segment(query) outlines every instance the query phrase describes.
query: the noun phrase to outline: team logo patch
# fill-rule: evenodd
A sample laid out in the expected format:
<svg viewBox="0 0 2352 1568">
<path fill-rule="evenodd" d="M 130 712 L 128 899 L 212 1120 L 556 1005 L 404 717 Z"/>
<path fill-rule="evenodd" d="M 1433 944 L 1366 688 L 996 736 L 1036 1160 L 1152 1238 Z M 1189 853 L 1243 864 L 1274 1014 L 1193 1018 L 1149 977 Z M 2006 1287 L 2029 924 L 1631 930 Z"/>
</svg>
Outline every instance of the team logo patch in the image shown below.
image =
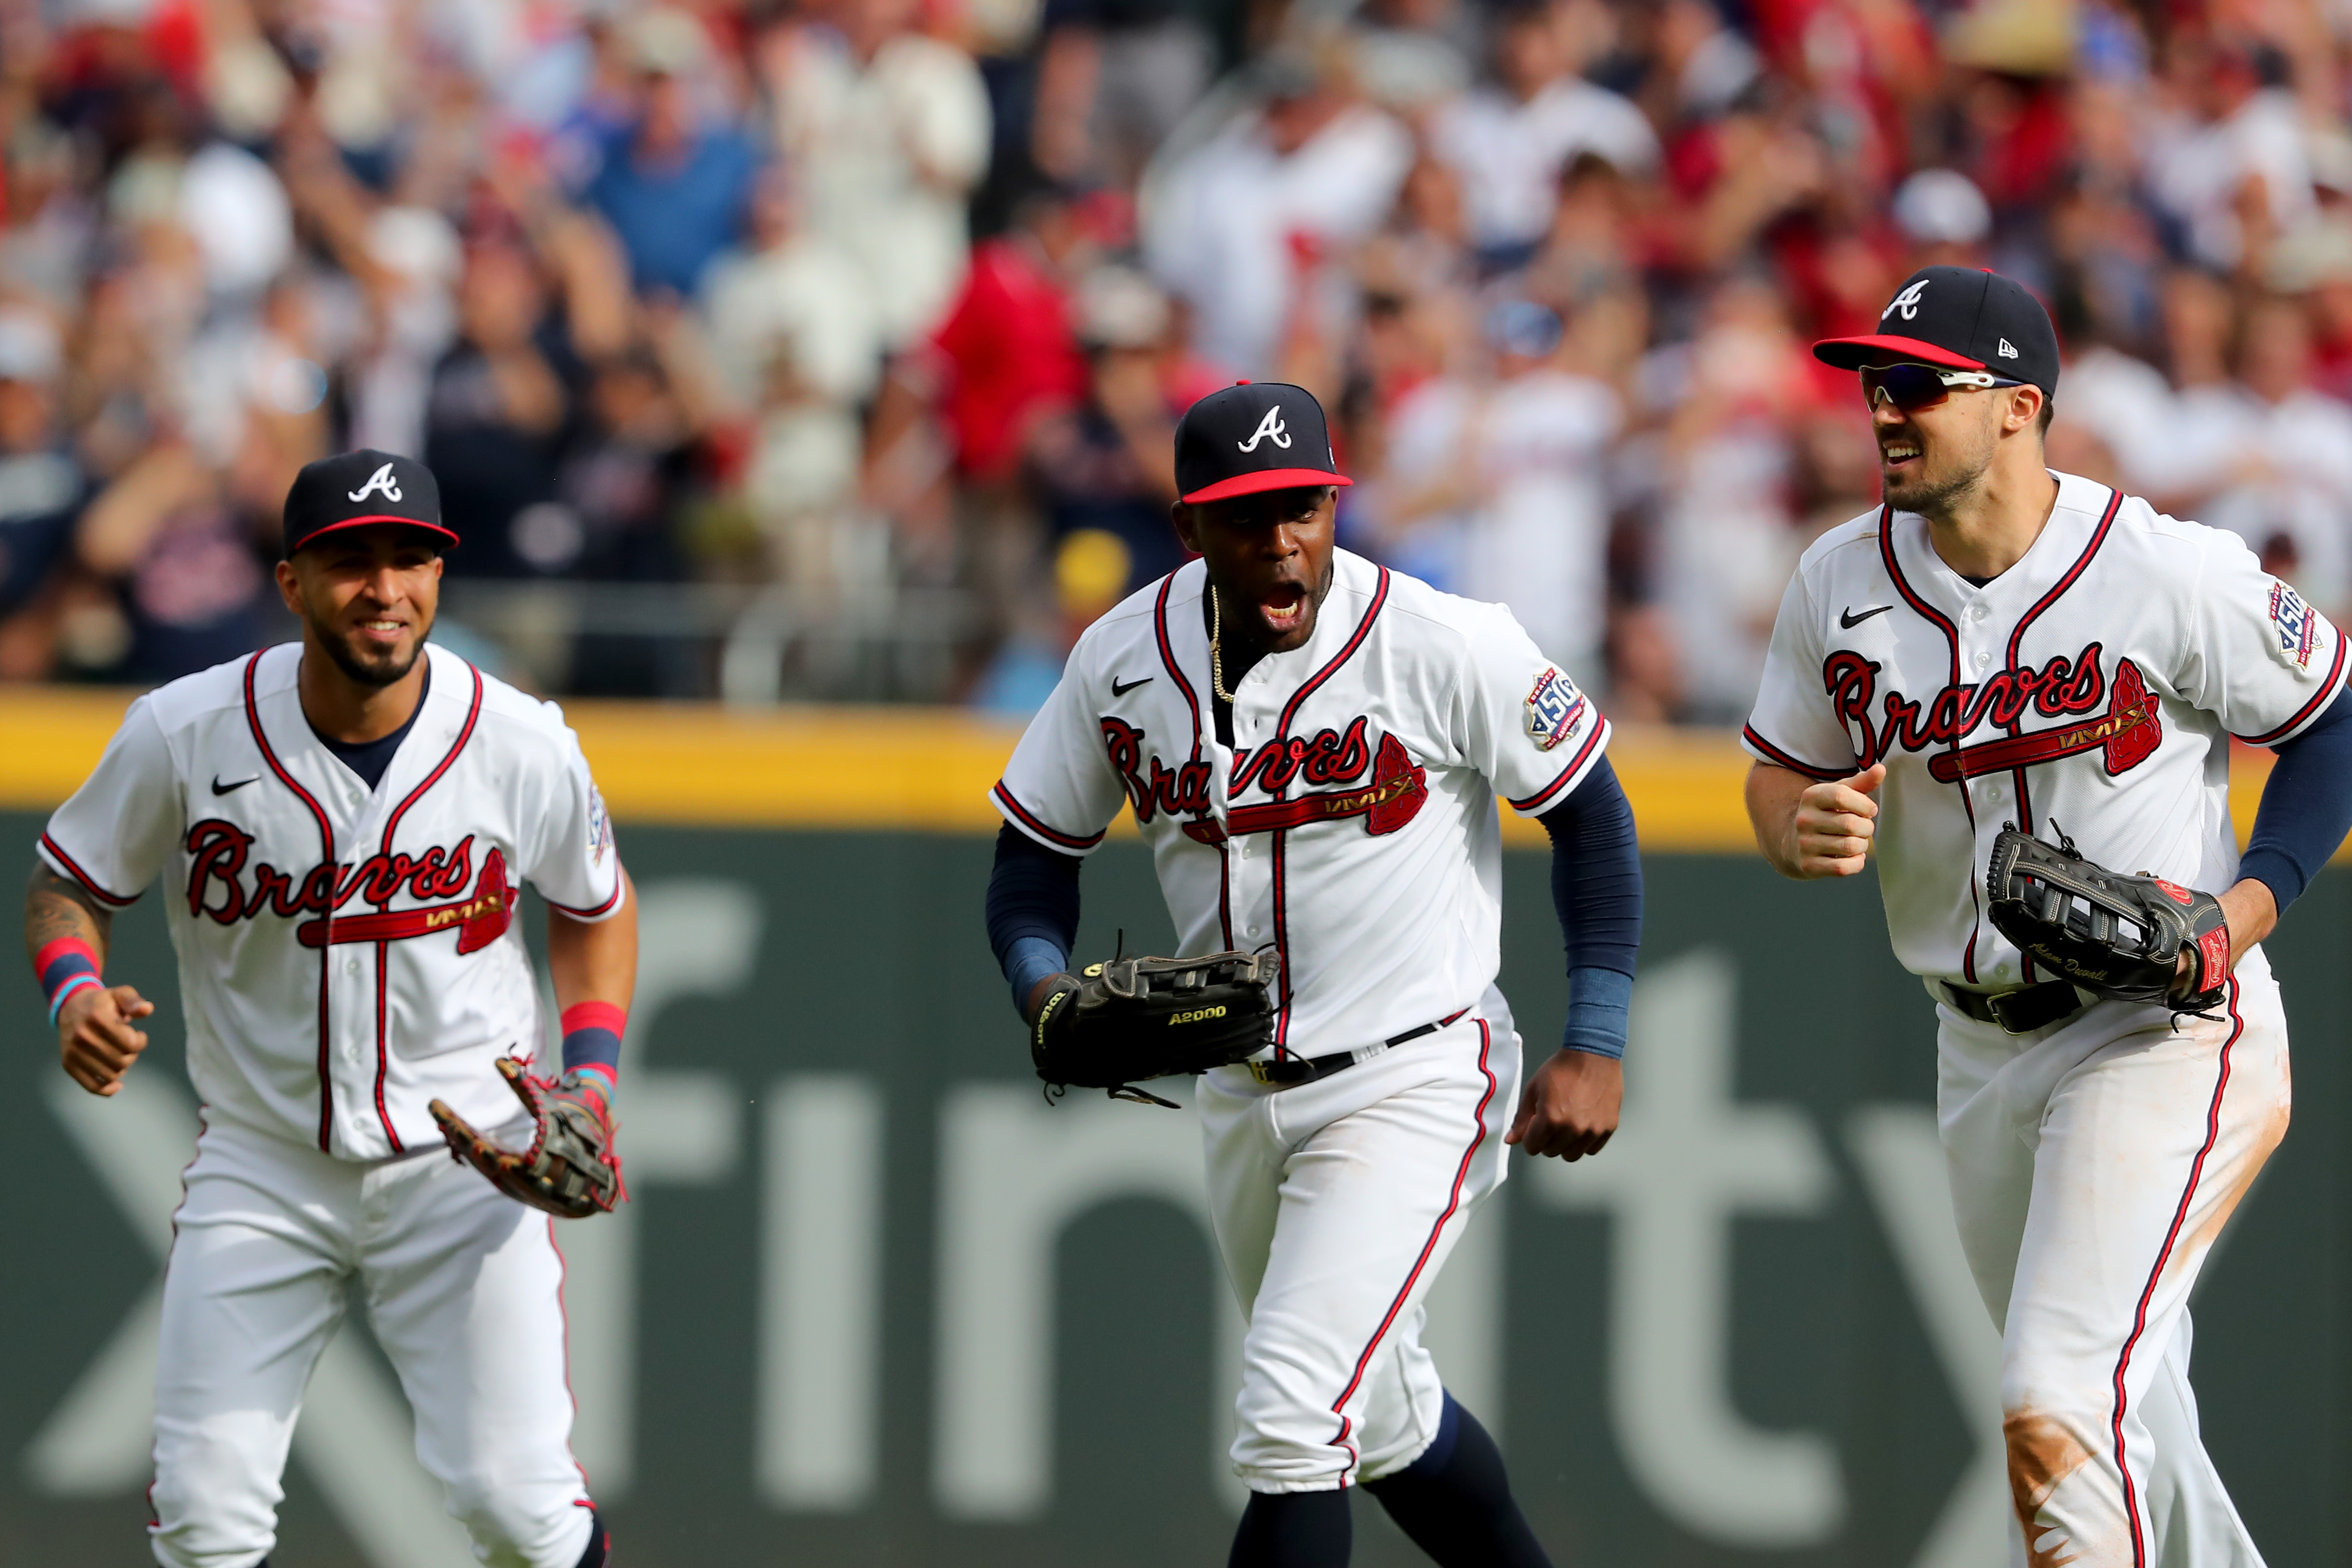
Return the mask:
<svg viewBox="0 0 2352 1568">
<path fill-rule="evenodd" d="M 1588 709 L 1588 700 L 1573 682 L 1555 667 L 1547 667 L 1538 676 L 1525 702 L 1525 722 L 1528 732 L 1539 750 L 1550 751 L 1574 733 Z"/>
<path fill-rule="evenodd" d="M 1932 279 L 1922 279 L 1911 284 L 1897 294 L 1882 313 L 1882 323 L 1890 316 L 1898 313 L 1906 321 L 1916 319 L 1921 305 L 1925 289 Z"/>
<path fill-rule="evenodd" d="M 614 844 L 614 835 L 608 813 L 600 792 L 592 782 L 590 798 L 589 834 L 592 843 L 592 866 L 599 866 Z"/>
<path fill-rule="evenodd" d="M 2309 606 L 2295 589 L 2275 581 L 2270 595 L 2268 613 L 2280 640 L 2281 658 L 2301 668 L 2307 668 L 2318 638 L 2321 617 Z"/>
</svg>

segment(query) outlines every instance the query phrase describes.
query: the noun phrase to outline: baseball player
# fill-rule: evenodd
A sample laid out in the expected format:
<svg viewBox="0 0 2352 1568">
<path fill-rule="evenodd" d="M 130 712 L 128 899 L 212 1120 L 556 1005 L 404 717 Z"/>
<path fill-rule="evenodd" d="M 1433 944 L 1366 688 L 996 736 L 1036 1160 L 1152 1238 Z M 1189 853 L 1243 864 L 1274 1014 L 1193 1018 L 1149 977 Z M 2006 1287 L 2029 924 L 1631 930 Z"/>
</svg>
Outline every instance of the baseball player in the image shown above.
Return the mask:
<svg viewBox="0 0 2352 1568">
<path fill-rule="evenodd" d="M 2010 279 L 1939 266 L 1906 279 L 1873 334 L 1817 343 L 1821 360 L 1858 371 L 1880 452 L 1885 505 L 1827 533 L 1805 553 L 1782 602 L 1746 745 L 1755 757 L 1746 795 L 1761 849 L 1791 878 L 1853 877 L 1874 853 L 1894 950 L 1938 1003 L 1938 1116 L 1961 1242 L 2004 1344 L 2001 1392 L 2019 1564 L 2111 1568 L 2261 1563 L 2201 1445 L 2189 1383 L 2189 1297 L 2216 1237 L 2286 1129 L 2291 1098 L 2280 992 L 2258 944 L 2352 826 L 2352 723 L 2343 637 L 2231 534 L 2159 514 L 2141 500 L 2042 464 L 2059 356 L 2048 315 Z M 2089 873 L 2103 898 L 2140 900 L 2148 918 L 2119 931 L 2018 889 L 2016 855 L 2023 835 L 2043 860 Z M 2238 854 L 2226 798 L 2231 736 L 2277 751 L 2249 851 Z M 2123 963 L 2177 920 L 2199 939 L 2162 952 L 2152 999 L 2121 1000 L 2114 973 L 2072 961 L 2069 948 L 2105 946 Z"/>
<path fill-rule="evenodd" d="M 151 1532 L 154 1560 L 169 1568 L 249 1568 L 272 1550 L 283 1466 L 306 1383 L 357 1278 L 374 1329 L 414 1407 L 417 1451 L 486 1563 L 596 1568 L 607 1543 L 568 1445 L 572 1416 L 553 1223 L 451 1159 L 427 1106 L 436 1100 L 516 1146 L 540 1143 L 559 1121 L 611 1132 L 609 1109 L 635 963 L 635 910 L 599 795 L 562 716 L 429 644 L 446 544 L 435 477 L 413 458 L 364 450 L 310 464 L 290 487 L 278 580 L 302 638 L 175 681 L 133 701 L 92 774 L 47 824 L 27 900 L 26 938 L 71 1079 L 95 1095 L 114 1095 L 147 1044 L 142 992 L 102 977 L 110 915 L 162 876 L 186 1018 L 187 1057 L 204 1121 L 175 1223 L 162 1304 Z M 524 880 L 548 900 L 550 977 L 563 1017 L 563 1073 L 520 1084 L 542 1111 L 535 1128 L 492 1065 L 502 1052 L 530 1058 L 542 1037 L 535 984 L 516 909 Z"/>
<path fill-rule="evenodd" d="M 1349 1489 L 1361 1481 L 1438 1563 L 1528 1568 L 1547 1562 L 1515 1503 L 1495 1444 L 1447 1393 L 1419 1336 L 1425 1295 L 1475 1205 L 1505 1179 L 1507 1142 L 1571 1159 L 1600 1151 L 1618 1122 L 1624 1028 L 1640 923 L 1640 877 L 1631 811 L 1603 754 L 1609 725 L 1502 607 L 1454 598 L 1333 546 L 1337 473 L 1321 407 L 1297 385 L 1241 383 L 1195 403 L 1176 432 L 1176 532 L 1198 559 L 1135 594 L 1088 628 L 992 793 L 1004 820 L 987 901 L 991 939 L 1024 1018 L 1069 989 L 1081 863 L 1124 805 L 1150 846 L 1182 956 L 1237 951 L 1274 954 L 1272 1045 L 1255 1058 L 1207 1072 L 1197 1091 L 1215 1236 L 1247 1326 L 1233 1462 L 1253 1492 L 1231 1550 L 1234 1568 L 1329 1568 L 1349 1559 Z M 1573 994 L 1564 1041 L 1520 1093 L 1520 1039 L 1499 992 L 1499 797 L 1549 828 Z"/>
</svg>

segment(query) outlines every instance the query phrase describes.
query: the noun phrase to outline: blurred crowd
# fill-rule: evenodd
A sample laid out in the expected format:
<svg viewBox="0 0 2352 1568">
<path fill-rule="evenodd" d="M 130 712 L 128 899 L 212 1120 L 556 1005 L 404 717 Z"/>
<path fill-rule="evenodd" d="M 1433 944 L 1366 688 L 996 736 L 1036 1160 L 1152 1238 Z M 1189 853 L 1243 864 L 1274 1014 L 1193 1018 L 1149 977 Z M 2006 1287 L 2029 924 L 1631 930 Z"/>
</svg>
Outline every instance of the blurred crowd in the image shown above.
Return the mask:
<svg viewBox="0 0 2352 1568">
<path fill-rule="evenodd" d="M 1875 454 L 1853 381 L 1811 361 L 1811 337 L 1868 329 L 1903 275 L 1930 261 L 1990 266 L 2023 279 L 2052 307 L 2065 351 L 2051 460 L 2238 532 L 2331 613 L 2352 601 L 2352 0 L 0 0 L 0 679 L 159 680 L 285 635 L 269 574 L 279 499 L 304 460 L 352 445 L 422 455 L 460 532 L 445 636 L 542 688 L 600 694 L 706 696 L 796 645 L 597 610 L 668 587 L 805 630 L 846 604 L 914 605 L 881 634 L 944 637 L 951 654 L 912 695 L 1019 711 L 1043 699 L 1074 636 L 1123 594 L 1177 564 L 1170 432 L 1189 401 L 1235 377 L 1299 382 L 1324 399 L 1343 449 L 1342 542 L 1461 594 L 1508 603 L 1541 646 L 1632 720 L 1727 722 L 1744 715 L 1786 574 L 1811 537 L 1874 503 Z M 548 588 L 586 589 L 552 658 L 521 659 L 499 612 Z M 772 668 L 743 690 L 804 690 Z"/>
</svg>

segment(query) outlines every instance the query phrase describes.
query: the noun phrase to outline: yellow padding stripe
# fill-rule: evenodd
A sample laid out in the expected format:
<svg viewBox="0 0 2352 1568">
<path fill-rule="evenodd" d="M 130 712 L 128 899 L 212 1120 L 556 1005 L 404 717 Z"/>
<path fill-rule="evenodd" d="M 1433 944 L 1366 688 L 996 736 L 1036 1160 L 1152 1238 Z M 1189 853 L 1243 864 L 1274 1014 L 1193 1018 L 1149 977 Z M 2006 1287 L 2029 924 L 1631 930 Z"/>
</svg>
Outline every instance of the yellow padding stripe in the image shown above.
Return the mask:
<svg viewBox="0 0 2352 1568">
<path fill-rule="evenodd" d="M 708 706 L 583 701 L 565 706 L 614 816 L 625 824 L 992 832 L 1001 820 L 987 798 L 1021 728 L 958 710 L 901 708 L 792 708 L 740 712 Z M 1632 799 L 1644 847 L 1663 851 L 1752 853 L 1752 842 L 1740 796 L 1749 761 L 1731 733 L 1618 726 L 1609 754 Z M 0 808 L 48 810 L 71 793 L 93 765 L 134 693 L 122 690 L 23 687 L 0 695 Z M 2273 758 L 2268 752 L 2236 746 L 2232 759 L 2232 809 L 2242 842 Z M 1543 843 L 1541 827 L 1505 810 L 1505 842 L 1523 846 Z M 1133 822 L 1122 813 L 1113 835 L 1132 836 Z"/>
</svg>

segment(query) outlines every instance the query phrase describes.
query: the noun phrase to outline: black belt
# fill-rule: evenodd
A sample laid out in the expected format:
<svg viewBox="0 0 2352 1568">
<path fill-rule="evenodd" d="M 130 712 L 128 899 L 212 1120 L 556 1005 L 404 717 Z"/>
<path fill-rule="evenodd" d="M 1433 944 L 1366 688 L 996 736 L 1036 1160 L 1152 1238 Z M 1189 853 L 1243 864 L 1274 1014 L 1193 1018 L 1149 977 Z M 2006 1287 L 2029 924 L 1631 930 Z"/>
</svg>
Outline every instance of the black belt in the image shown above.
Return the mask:
<svg viewBox="0 0 2352 1568">
<path fill-rule="evenodd" d="M 1253 1059 L 1245 1064 L 1257 1082 L 1275 1088 L 1295 1087 L 1317 1080 L 1357 1064 L 1358 1058 L 1353 1051 L 1342 1051 L 1311 1058 Z M 1383 1040 L 1381 1049 L 1391 1048 L 1449 1026 L 1468 1014 L 1466 1007 L 1442 1019 L 1424 1024 Z"/>
<path fill-rule="evenodd" d="M 1943 999 L 1957 1011 L 1976 1021 L 1996 1025 L 2011 1035 L 2022 1035 L 2041 1030 L 2073 1016 L 2087 1005 L 2080 993 L 2068 982 L 2052 981 L 2011 991 L 1990 994 L 1966 990 L 1943 983 L 1939 988 Z"/>
</svg>

